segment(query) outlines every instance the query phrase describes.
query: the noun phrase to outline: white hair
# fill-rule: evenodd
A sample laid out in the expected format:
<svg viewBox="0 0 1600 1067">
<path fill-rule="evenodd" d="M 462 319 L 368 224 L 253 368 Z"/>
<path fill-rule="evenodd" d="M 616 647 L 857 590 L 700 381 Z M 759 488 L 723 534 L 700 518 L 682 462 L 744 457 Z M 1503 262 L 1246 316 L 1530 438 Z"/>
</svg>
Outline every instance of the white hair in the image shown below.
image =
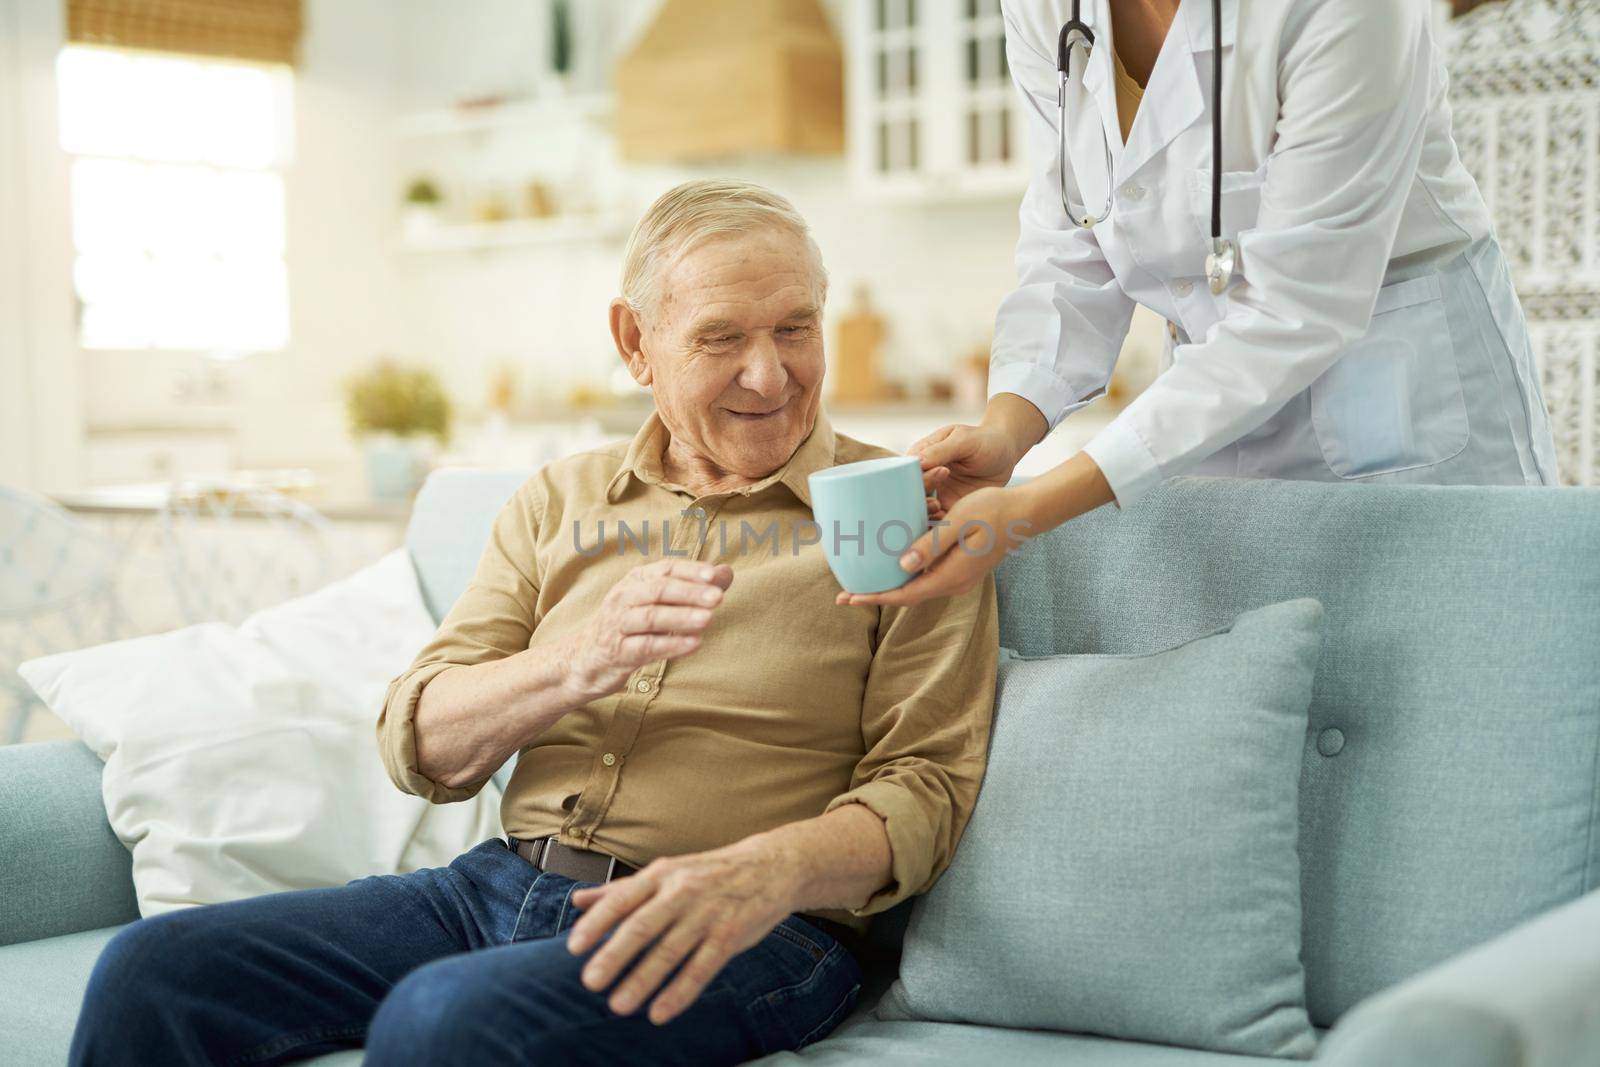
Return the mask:
<svg viewBox="0 0 1600 1067">
<path fill-rule="evenodd" d="M 704 179 L 685 182 L 667 191 L 650 206 L 632 231 L 623 256 L 622 299 L 638 315 L 655 306 L 659 296 L 662 263 L 713 238 L 744 233 L 756 227 L 779 227 L 803 238 L 812 259 L 819 306 L 826 294 L 827 279 L 820 252 L 804 219 L 787 199 L 757 184 L 728 179 Z"/>
</svg>

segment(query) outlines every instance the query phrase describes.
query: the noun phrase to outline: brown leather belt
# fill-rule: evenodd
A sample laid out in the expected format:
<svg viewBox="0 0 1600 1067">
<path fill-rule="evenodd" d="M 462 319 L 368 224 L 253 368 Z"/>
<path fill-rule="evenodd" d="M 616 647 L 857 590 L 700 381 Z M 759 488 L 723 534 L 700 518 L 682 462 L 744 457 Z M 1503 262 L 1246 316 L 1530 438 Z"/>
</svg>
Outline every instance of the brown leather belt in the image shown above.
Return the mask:
<svg viewBox="0 0 1600 1067">
<path fill-rule="evenodd" d="M 506 839 L 510 849 L 539 870 L 559 875 L 580 882 L 604 883 L 637 873 L 638 869 L 604 853 L 576 848 L 562 844 L 553 835 L 529 840 L 516 838 L 508 835 Z M 859 960 L 866 946 L 860 935 L 847 926 L 818 916 L 801 915 L 802 920 L 819 928 L 840 943 Z"/>
<path fill-rule="evenodd" d="M 582 882 L 604 883 L 636 873 L 636 868 L 604 853 L 576 848 L 562 844 L 553 835 L 530 840 L 507 836 L 508 848 L 538 869 Z"/>
</svg>

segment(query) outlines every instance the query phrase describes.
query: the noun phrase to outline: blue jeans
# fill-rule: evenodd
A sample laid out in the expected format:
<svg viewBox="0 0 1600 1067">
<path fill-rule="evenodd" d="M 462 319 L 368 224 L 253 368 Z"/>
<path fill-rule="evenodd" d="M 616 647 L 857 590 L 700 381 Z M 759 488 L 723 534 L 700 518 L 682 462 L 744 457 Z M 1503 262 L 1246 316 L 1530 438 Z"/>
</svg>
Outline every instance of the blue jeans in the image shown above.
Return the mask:
<svg viewBox="0 0 1600 1067">
<path fill-rule="evenodd" d="M 734 1063 L 811 1043 L 829 1032 L 851 1011 L 862 977 L 856 959 L 828 934 L 796 916 L 786 920 L 754 947 L 734 958 L 688 1010 L 664 1026 L 651 1025 L 642 1009 L 625 1018 L 611 1012 L 602 993 L 589 992 L 578 981 L 583 959 L 568 953 L 563 935 L 577 916 L 569 896 L 584 884 L 537 870 L 496 839 L 482 843 L 443 868 L 360 879 L 341 887 L 287 892 L 160 915 L 133 923 L 112 939 L 93 970 L 71 1047 L 71 1064 L 212 1065 L 276 1064 L 363 1044 L 374 1067 L 411 1064 L 510 1067 L 515 1064 Z"/>
</svg>

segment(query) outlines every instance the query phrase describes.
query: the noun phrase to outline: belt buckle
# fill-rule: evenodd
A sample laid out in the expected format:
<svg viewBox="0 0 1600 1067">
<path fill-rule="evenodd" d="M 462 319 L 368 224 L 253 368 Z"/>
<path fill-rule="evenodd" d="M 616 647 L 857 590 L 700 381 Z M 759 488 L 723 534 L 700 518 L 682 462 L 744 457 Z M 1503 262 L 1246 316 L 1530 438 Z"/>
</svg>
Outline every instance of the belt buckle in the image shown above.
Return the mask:
<svg viewBox="0 0 1600 1067">
<path fill-rule="evenodd" d="M 547 835 L 536 843 L 528 859 L 539 871 L 548 871 L 548 860 L 553 847 L 559 844 L 555 835 Z M 606 859 L 605 873 L 599 881 L 602 885 L 614 880 L 619 861 L 616 856 L 601 853 Z M 574 849 L 571 851 L 588 854 L 597 854 L 590 850 Z"/>
</svg>

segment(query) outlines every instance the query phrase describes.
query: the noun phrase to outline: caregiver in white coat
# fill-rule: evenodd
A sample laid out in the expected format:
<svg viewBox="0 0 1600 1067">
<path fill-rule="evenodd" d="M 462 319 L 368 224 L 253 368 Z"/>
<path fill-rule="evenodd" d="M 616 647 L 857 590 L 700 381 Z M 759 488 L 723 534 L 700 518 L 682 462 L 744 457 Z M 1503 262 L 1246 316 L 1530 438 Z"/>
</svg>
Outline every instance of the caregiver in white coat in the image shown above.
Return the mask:
<svg viewBox="0 0 1600 1067">
<path fill-rule="evenodd" d="M 1553 444 L 1524 321 L 1485 206 L 1453 143 L 1444 65 L 1433 38 L 1428 0 L 1221 0 L 1221 50 L 1214 47 L 1212 0 L 1080 0 L 1094 46 L 1071 48 L 1066 99 L 1065 176 L 1058 162 L 1058 45 L 1072 0 L 1004 0 L 1007 57 L 1025 109 L 1032 177 L 1020 211 L 1019 283 L 998 311 L 982 424 L 944 427 L 917 444 L 935 509 L 948 523 L 911 545 L 901 565 L 924 572 L 890 594 L 840 595 L 841 604 L 906 604 L 971 588 L 1021 540 L 1113 500 L 1128 508 L 1165 478 L 1182 473 L 1363 483 L 1556 484 Z M 1038 479 L 1005 488 L 1017 461 L 1055 426 L 1106 390 L 1136 302 L 1170 322 L 1160 376 L 1075 456 Z M 1211 247 L 1213 123 L 1221 119 L 1220 224 L 1237 262 L 1222 292 L 1213 295 L 1205 272 Z M 1214 64 L 1222 62 L 1221 104 L 1212 97 Z"/>
</svg>

